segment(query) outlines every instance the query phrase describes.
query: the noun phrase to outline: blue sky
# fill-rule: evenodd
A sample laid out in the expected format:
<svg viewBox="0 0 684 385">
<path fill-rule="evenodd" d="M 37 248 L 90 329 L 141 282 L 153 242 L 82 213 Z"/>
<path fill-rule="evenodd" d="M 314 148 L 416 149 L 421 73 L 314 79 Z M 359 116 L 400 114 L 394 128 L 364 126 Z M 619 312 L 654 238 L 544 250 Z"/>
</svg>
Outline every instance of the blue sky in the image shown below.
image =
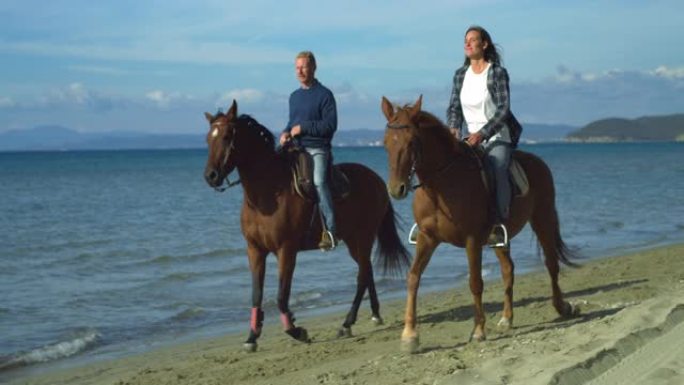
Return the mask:
<svg viewBox="0 0 684 385">
<path fill-rule="evenodd" d="M 206 131 L 203 111 L 213 112 L 237 98 L 240 112 L 249 113 L 276 132 L 286 124 L 288 94 L 299 85 L 294 76 L 294 55 L 303 49 L 314 51 L 318 60 L 317 78 L 336 93 L 340 129 L 384 127 L 379 105 L 382 95 L 405 104 L 424 94 L 424 108 L 443 118 L 454 70 L 463 62 L 462 36 L 470 24 L 485 26 L 502 50 L 504 61 L 511 77 L 512 109 L 522 122 L 582 125 L 601 118 L 684 113 L 684 22 L 684 3 L 680 0 L 663 1 L 457 1 L 296 1 L 180 1 L 176 0 L 156 1 L 64 1 L 3 0 L 0 4 L 0 132 L 54 123 L 82 131 L 139 131 L 185 133 Z"/>
</svg>

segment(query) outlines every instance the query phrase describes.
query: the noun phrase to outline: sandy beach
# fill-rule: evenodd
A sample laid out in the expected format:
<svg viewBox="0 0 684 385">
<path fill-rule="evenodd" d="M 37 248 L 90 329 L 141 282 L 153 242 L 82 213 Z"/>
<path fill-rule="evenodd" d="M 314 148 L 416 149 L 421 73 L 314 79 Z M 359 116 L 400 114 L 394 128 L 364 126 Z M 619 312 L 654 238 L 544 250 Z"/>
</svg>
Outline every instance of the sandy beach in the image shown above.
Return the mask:
<svg viewBox="0 0 684 385">
<path fill-rule="evenodd" d="M 632 254 L 582 262 L 581 269 L 563 268 L 561 275 L 561 286 L 570 302 L 581 307 L 581 316 L 569 319 L 560 319 L 551 305 L 549 278 L 544 270 L 517 276 L 514 288 L 514 327 L 507 331 L 498 331 L 496 325 L 501 313 L 502 287 L 498 279 L 486 281 L 484 299 L 487 312 L 487 341 L 467 342 L 473 323 L 472 299 L 466 285 L 443 292 L 419 294 L 418 304 L 420 351 L 415 354 L 401 353 L 399 340 L 403 324 L 404 301 L 381 301 L 385 325 L 377 326 L 371 322 L 367 301 L 362 307 L 353 337 L 338 340 L 336 333 L 344 315 L 334 314 L 316 318 L 299 317 L 297 324 L 308 329 L 312 342 L 308 344 L 294 342 L 275 324 L 266 325 L 257 353 L 242 352 L 242 342 L 247 334 L 232 335 L 160 349 L 144 354 L 12 380 L 11 384 L 94 384 L 121 385 L 152 384 L 508 384 L 684 384 L 684 244 L 647 250 Z"/>
</svg>

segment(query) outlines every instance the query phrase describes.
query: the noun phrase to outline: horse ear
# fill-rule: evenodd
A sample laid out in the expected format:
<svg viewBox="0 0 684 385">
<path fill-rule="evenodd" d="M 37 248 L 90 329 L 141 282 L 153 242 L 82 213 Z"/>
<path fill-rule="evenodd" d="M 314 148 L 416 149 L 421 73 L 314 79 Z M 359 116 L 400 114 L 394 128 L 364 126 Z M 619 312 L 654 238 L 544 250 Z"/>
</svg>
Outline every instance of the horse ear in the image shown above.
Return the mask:
<svg viewBox="0 0 684 385">
<path fill-rule="evenodd" d="M 211 123 L 214 119 L 214 116 L 211 114 L 207 112 L 204 113 L 207 120 L 208 121 Z"/>
<path fill-rule="evenodd" d="M 418 99 L 413 106 L 410 112 L 410 115 L 412 119 L 416 118 L 420 112 L 422 107 L 422 94 L 421 94 Z"/>
<path fill-rule="evenodd" d="M 234 118 L 237 117 L 237 104 L 235 100 L 236 99 L 234 99 L 231 106 L 226 114 L 228 116 L 229 120 Z"/>
<path fill-rule="evenodd" d="M 391 121 L 394 116 L 394 108 L 391 103 L 387 98 L 383 96 L 381 104 L 381 108 L 388 122 Z"/>
</svg>

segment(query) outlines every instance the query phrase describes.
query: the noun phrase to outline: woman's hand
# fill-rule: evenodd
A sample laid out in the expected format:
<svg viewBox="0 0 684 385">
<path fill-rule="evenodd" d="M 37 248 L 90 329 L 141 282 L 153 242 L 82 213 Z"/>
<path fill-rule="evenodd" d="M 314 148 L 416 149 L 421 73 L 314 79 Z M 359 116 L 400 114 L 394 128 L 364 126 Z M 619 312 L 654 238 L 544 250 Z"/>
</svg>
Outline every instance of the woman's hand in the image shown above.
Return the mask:
<svg viewBox="0 0 684 385">
<path fill-rule="evenodd" d="M 475 147 L 479 145 L 483 140 L 483 135 L 478 132 L 473 134 L 472 134 L 467 138 L 467 142 L 471 147 Z"/>
</svg>

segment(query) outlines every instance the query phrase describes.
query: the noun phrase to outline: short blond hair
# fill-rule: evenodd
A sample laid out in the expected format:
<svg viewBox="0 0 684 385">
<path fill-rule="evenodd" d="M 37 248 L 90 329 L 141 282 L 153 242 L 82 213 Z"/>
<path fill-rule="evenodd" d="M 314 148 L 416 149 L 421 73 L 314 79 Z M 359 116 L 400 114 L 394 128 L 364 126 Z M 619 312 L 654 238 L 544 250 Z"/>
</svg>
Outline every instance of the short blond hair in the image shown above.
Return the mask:
<svg viewBox="0 0 684 385">
<path fill-rule="evenodd" d="M 301 52 L 297 54 L 296 59 L 302 58 L 306 58 L 313 67 L 315 70 L 316 66 L 316 60 L 314 54 L 310 51 L 301 51 Z"/>
</svg>

